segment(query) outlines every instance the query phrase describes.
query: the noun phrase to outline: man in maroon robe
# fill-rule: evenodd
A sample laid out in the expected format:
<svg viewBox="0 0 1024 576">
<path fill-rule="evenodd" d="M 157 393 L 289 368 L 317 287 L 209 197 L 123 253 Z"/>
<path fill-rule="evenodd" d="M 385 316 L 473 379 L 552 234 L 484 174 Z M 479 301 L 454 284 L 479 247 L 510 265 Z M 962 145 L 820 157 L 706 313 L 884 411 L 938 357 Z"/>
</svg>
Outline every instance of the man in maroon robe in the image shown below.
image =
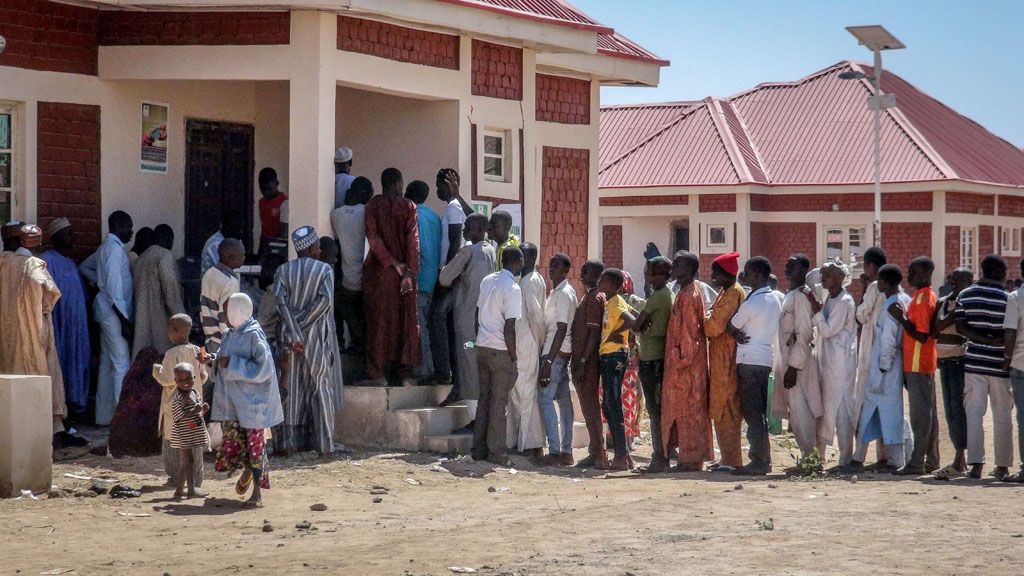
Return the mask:
<svg viewBox="0 0 1024 576">
<path fill-rule="evenodd" d="M 366 237 L 371 250 L 365 261 L 363 277 L 366 306 L 366 368 L 374 385 L 388 385 L 385 376 L 390 376 L 393 383 L 399 380 L 406 385 L 412 385 L 411 370 L 420 363 L 421 355 L 416 293 L 416 277 L 419 271 L 419 243 L 417 210 L 415 204 L 403 197 L 404 182 L 400 171 L 390 167 L 381 174 L 382 195 L 372 198 L 365 206 Z"/>
</svg>

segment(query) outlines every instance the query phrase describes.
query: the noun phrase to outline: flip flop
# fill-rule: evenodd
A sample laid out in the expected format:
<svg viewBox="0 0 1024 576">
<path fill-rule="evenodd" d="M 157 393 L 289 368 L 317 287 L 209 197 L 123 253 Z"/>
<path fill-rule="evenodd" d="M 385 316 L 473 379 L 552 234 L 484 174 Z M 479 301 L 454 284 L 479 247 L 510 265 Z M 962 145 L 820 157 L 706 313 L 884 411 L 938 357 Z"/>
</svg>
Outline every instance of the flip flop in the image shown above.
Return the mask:
<svg viewBox="0 0 1024 576">
<path fill-rule="evenodd" d="M 255 502 L 251 501 L 245 501 L 243 504 L 243 508 L 254 509 L 263 508 L 264 505 L 262 501 Z"/>
<path fill-rule="evenodd" d="M 236 483 L 235 488 L 236 494 L 243 497 L 247 492 L 253 481 L 253 474 L 247 470 L 242 472 L 241 476 Z"/>
<path fill-rule="evenodd" d="M 934 478 L 941 480 L 950 480 L 954 478 L 958 478 L 963 476 L 964 472 L 958 470 L 951 465 L 947 465 L 934 473 Z"/>
</svg>

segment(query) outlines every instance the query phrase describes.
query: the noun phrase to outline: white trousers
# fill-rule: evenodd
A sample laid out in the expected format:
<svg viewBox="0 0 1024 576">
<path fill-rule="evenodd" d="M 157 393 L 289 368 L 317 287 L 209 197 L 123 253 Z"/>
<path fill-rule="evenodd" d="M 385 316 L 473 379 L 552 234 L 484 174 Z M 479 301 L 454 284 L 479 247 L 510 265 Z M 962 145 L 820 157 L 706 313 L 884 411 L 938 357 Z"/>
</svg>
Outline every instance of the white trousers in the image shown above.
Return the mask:
<svg viewBox="0 0 1024 576">
<path fill-rule="evenodd" d="M 120 396 L 123 380 L 130 367 L 131 362 L 129 346 L 127 340 L 122 336 L 120 320 L 115 313 L 111 312 L 101 319 L 97 319 L 101 329 L 100 340 L 101 347 L 96 400 L 96 424 L 105 426 L 110 424 L 114 414 Z"/>
<path fill-rule="evenodd" d="M 985 463 L 985 449 L 983 420 L 991 403 L 993 426 L 995 465 L 1010 468 L 1013 464 L 1013 438 L 1012 411 L 1014 407 L 1013 396 L 1009 378 L 967 373 L 965 377 L 964 400 L 967 422 L 967 436 L 968 444 L 967 463 L 972 464 Z"/>
</svg>

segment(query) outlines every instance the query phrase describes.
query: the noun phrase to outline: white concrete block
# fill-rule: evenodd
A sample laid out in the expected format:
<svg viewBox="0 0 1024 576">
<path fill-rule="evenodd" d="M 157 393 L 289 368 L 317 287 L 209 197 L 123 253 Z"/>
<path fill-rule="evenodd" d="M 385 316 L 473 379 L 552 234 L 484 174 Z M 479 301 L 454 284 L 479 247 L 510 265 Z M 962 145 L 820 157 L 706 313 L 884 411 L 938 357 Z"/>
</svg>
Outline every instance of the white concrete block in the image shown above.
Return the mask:
<svg viewBox="0 0 1024 576">
<path fill-rule="evenodd" d="M 52 426 L 51 381 L 47 376 L 0 375 L 0 497 L 5 498 L 19 495 L 21 490 L 30 490 L 35 493 L 47 492 L 52 485 Z"/>
</svg>

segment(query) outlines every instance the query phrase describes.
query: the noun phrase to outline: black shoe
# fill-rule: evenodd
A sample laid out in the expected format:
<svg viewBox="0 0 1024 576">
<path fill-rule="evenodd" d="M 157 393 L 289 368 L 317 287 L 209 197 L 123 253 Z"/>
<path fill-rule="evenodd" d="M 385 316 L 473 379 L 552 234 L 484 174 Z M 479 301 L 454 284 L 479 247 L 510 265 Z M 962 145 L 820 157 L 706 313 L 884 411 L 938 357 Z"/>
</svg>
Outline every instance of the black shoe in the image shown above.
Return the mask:
<svg viewBox="0 0 1024 576">
<path fill-rule="evenodd" d="M 916 467 L 905 466 L 893 472 L 894 475 L 903 476 L 921 476 L 925 474 L 925 471 L 923 467 L 920 468 Z"/>
<path fill-rule="evenodd" d="M 453 431 L 452 434 L 457 435 L 473 435 L 475 426 L 475 420 L 469 422 L 466 426 L 459 428 Z"/>
<path fill-rule="evenodd" d="M 651 460 L 650 464 L 645 467 L 639 467 L 635 470 L 640 473 L 647 473 L 651 474 L 669 472 L 669 461 L 663 458 L 656 458 Z"/>
<path fill-rule="evenodd" d="M 749 464 L 737 468 L 731 471 L 731 475 L 738 476 L 765 476 L 771 470 Z"/>
<path fill-rule="evenodd" d="M 460 402 L 459 394 L 453 390 L 439 405 L 439 407 L 445 407 L 453 405 Z"/>
<path fill-rule="evenodd" d="M 863 463 L 859 461 L 852 461 L 842 468 L 845 473 L 852 474 L 862 473 L 865 471 L 865 467 Z"/>
<path fill-rule="evenodd" d="M 576 468 L 593 468 L 596 464 L 596 458 L 592 455 L 588 455 L 588 456 L 578 461 L 575 465 Z"/>
</svg>

